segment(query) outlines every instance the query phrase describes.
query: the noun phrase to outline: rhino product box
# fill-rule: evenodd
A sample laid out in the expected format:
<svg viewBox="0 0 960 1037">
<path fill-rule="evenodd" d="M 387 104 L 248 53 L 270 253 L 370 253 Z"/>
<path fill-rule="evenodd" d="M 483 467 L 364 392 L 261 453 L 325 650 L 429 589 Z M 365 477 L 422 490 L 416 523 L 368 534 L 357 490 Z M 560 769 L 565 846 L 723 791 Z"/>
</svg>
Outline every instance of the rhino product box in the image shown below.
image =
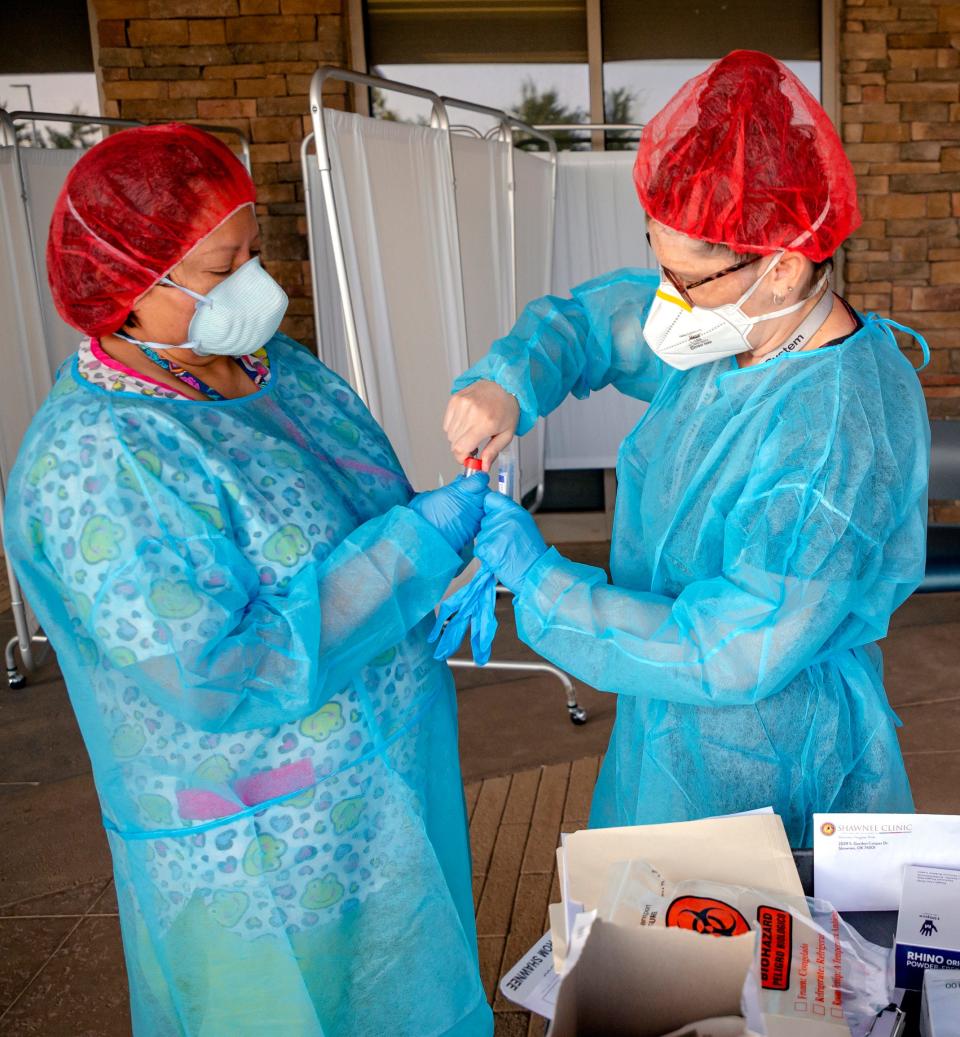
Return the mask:
<svg viewBox="0 0 960 1037">
<path fill-rule="evenodd" d="M 960 870 L 914 865 L 905 867 L 897 931 L 895 955 L 897 988 L 922 990 L 925 969 L 960 969 Z"/>
<path fill-rule="evenodd" d="M 960 970 L 955 969 L 927 970 L 924 976 L 920 1028 L 921 1037 L 960 1037 Z"/>
</svg>

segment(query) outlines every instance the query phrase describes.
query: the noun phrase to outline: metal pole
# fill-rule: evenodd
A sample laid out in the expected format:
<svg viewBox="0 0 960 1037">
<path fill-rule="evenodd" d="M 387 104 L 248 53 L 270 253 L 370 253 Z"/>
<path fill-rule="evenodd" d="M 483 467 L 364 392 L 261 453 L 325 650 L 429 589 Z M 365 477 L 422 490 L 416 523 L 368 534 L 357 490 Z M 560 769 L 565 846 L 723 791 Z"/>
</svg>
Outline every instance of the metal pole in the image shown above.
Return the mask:
<svg viewBox="0 0 960 1037">
<path fill-rule="evenodd" d="M 457 108 L 483 115 L 497 120 L 496 134 L 499 141 L 506 146 L 507 166 L 507 199 L 509 223 L 512 291 L 511 296 L 511 312 L 512 322 L 516 321 L 518 314 L 518 281 L 516 223 L 514 146 L 513 131 L 509 115 L 502 110 L 452 97 L 445 96 L 441 98 L 445 106 Z"/>
<path fill-rule="evenodd" d="M 113 128 L 133 128 L 151 124 L 143 121 L 108 117 L 79 115 L 74 113 L 28 112 L 18 110 L 6 113 L 12 125 L 16 121 L 29 121 L 62 122 L 75 125 L 107 126 Z M 190 123 L 197 128 L 212 133 L 219 133 L 238 137 L 241 149 L 241 160 L 249 172 L 251 170 L 249 141 L 244 133 L 236 127 L 202 123 Z"/>
<path fill-rule="evenodd" d="M 555 243 L 558 172 L 558 151 L 555 140 L 551 135 L 548 144 L 550 154 L 551 170 L 550 222 L 551 232 L 548 241 L 547 268 L 550 274 L 552 288 L 553 267 Z M 539 443 L 538 459 L 540 478 L 536 487 L 534 498 L 528 509 L 531 513 L 536 513 L 542 504 L 545 494 L 546 425 L 544 420 Z M 544 134 L 542 127 L 535 126 L 531 128 L 539 135 Z"/>
<path fill-rule="evenodd" d="M 317 355 L 321 362 L 325 362 L 322 341 L 320 321 L 319 296 L 318 257 L 315 250 L 315 227 L 312 214 L 313 198 L 308 171 L 309 149 L 315 138 L 312 132 L 305 136 L 300 149 L 302 175 L 304 184 L 306 222 L 307 220 L 308 246 L 311 259 L 310 266 L 314 324 Z"/>
<path fill-rule="evenodd" d="M 97 125 L 126 128 L 146 125 L 140 121 L 100 117 L 89 117 L 71 113 L 27 112 L 20 110 L 7 112 L 0 109 L 0 117 L 5 125 L 11 128 L 15 152 L 15 163 L 19 189 L 24 208 L 28 237 L 30 244 L 35 283 L 38 293 L 42 295 L 40 270 L 38 260 L 37 238 L 30 209 L 26 178 L 24 174 L 20 148 L 16 138 L 16 121 L 27 121 L 64 122 L 75 125 Z M 250 168 L 249 143 L 242 131 L 232 127 L 197 124 L 199 128 L 212 132 L 218 132 L 238 136 L 241 142 L 242 158 L 249 172 Z M 49 336 L 49 330 L 46 326 L 45 308 L 40 306 L 41 320 L 45 336 Z"/>
<path fill-rule="evenodd" d="M 28 97 L 28 107 L 31 112 L 35 111 L 32 94 L 32 86 L 26 83 L 22 84 L 16 83 L 10 83 L 11 87 L 25 89 Z M 33 140 L 35 146 L 42 146 L 42 142 L 39 141 L 36 120 L 31 120 L 33 128 Z"/>
<path fill-rule="evenodd" d="M 310 107 L 314 130 L 314 144 L 339 290 L 349 357 L 353 376 L 354 388 L 364 405 L 369 408 L 369 399 L 360 351 L 358 335 L 344 252 L 342 231 L 334 195 L 322 99 L 323 71 L 317 71 L 312 79 L 310 89 Z"/>
<path fill-rule="evenodd" d="M 16 575 L 8 552 L 4 549 L 6 569 L 16 636 L 7 647 L 7 659 L 8 679 L 12 670 L 10 650 L 15 643 L 19 649 L 26 669 L 32 668 L 31 645 L 31 634 L 26 621 L 25 607 Z M 0 488 L 0 542 L 4 542 L 3 507 L 5 503 L 5 494 Z"/>
<path fill-rule="evenodd" d="M 595 130 L 614 131 L 637 131 L 638 133 L 644 129 L 645 124 L 629 123 L 607 123 L 603 122 L 597 123 L 583 123 L 534 124 L 533 128 L 544 133 L 550 133 L 554 131 L 591 131 Z"/>
<path fill-rule="evenodd" d="M 26 682 L 26 678 L 20 671 L 16 664 L 15 650 L 19 650 L 24 668 L 28 671 L 34 669 L 33 645 L 41 646 L 50 644 L 47 637 L 40 633 L 32 634 L 27 621 L 26 610 L 19 581 L 13 568 L 8 552 L 4 549 L 6 570 L 11 599 L 11 611 L 14 619 L 15 635 L 5 646 L 5 660 L 7 681 L 10 688 L 15 689 L 22 687 Z M 3 514 L 5 500 L 2 480 L 0 480 L 0 543 L 5 543 L 4 537 Z"/>
<path fill-rule="evenodd" d="M 566 694 L 568 712 L 572 722 L 577 725 L 581 725 L 587 722 L 587 712 L 578 704 L 575 687 L 567 674 L 558 668 L 546 663 L 499 661 L 490 661 L 485 664 L 484 669 L 501 670 L 513 670 L 523 672 L 540 672 L 549 674 L 559 680 L 563 686 Z M 470 660 L 452 658 L 447 661 L 450 668 L 476 668 L 477 664 Z"/>
<path fill-rule="evenodd" d="M 25 669 L 32 669 L 32 637 L 27 620 L 19 584 L 8 553 L 4 549 L 6 570 L 11 598 L 11 607 L 16 634 L 5 646 L 5 658 L 8 683 L 13 689 L 23 686 L 25 679 L 16 666 L 15 650 L 19 649 Z M 0 122 L 10 135 L 16 156 L 15 171 L 18 178 L 18 192 L 24 205 L 24 214 L 27 219 L 26 196 L 20 163 L 15 123 L 7 111 L 0 109 Z M 5 500 L 3 473 L 0 473 L 0 543 L 3 543 L 3 511 Z M 29 220 L 27 220 L 28 241 L 33 252 L 33 246 Z M 39 285 L 36 270 L 36 259 L 34 255 L 33 259 L 35 287 Z"/>
<path fill-rule="evenodd" d="M 512 315 L 515 322 L 519 315 L 518 267 L 517 258 L 517 228 L 515 170 L 515 143 L 514 130 L 525 133 L 545 143 L 550 154 L 551 170 L 551 188 L 549 224 L 551 229 L 547 244 L 546 267 L 552 273 L 557 183 L 557 148 L 555 139 L 541 127 L 529 125 L 501 110 L 451 97 L 443 96 L 444 105 L 475 112 L 498 120 L 498 126 L 485 135 L 489 140 L 495 132 L 498 138 L 508 145 L 508 205 L 510 232 L 510 248 L 512 267 Z M 546 433 L 544 424 L 541 433 L 538 450 L 538 480 L 533 499 L 527 510 L 534 514 L 539 508 L 545 495 L 545 447 Z M 523 473 L 518 472 L 518 494 Z"/>
</svg>

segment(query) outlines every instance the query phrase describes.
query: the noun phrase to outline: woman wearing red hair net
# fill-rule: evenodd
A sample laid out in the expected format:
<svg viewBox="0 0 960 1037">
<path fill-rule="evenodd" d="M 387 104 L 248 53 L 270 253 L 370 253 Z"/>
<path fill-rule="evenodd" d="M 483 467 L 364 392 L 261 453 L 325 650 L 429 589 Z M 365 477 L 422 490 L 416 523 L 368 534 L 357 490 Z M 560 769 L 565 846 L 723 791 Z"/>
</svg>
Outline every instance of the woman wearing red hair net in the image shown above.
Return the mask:
<svg viewBox="0 0 960 1037">
<path fill-rule="evenodd" d="M 174 125 L 126 130 L 83 155 L 66 181 L 53 217 L 47 258 L 54 298 L 63 317 L 87 336 L 29 429 L 12 477 L 5 519 L 6 542 L 17 573 L 55 649 L 92 762 L 112 853 L 135 1034 L 489 1036 L 493 1024 L 479 976 L 452 679 L 426 645 L 434 610 L 480 523 L 486 475 L 415 497 L 384 434 L 346 383 L 278 330 L 288 299 L 260 265 L 253 183 L 228 148 L 200 130 Z"/>
<path fill-rule="evenodd" d="M 891 615 L 923 578 L 929 430 L 921 387 L 884 318 L 857 313 L 827 285 L 830 258 L 859 223 L 853 172 L 828 117 L 791 72 L 767 54 L 735 51 L 686 84 L 643 131 L 634 176 L 660 271 L 620 270 L 573 289 L 572 298 L 544 298 L 529 305 L 512 332 L 456 384 L 445 422 L 455 456 L 462 457 L 490 437 L 485 462 L 571 393 L 582 398 L 608 384 L 651 405 L 621 448 L 610 566 L 613 582 L 599 569 L 570 562 L 544 544 L 528 514 L 498 495 L 490 495 L 475 552 L 514 593 L 519 635 L 540 654 L 597 688 L 618 694 L 616 724 L 593 799 L 592 826 L 678 821 L 774 805 L 795 847 L 810 845 L 814 811 L 911 811 L 912 799 L 882 679 L 878 647 Z"/>
</svg>

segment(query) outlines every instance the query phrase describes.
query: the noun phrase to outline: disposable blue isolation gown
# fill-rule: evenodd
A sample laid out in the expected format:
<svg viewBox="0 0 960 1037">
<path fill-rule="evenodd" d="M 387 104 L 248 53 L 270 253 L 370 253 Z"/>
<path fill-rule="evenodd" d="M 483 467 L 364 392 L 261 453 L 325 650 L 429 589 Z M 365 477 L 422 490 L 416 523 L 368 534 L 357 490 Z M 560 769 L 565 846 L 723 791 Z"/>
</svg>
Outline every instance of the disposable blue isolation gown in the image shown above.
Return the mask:
<svg viewBox="0 0 960 1037">
<path fill-rule="evenodd" d="M 595 827 L 684 820 L 771 805 L 782 815 L 793 846 L 810 845 L 812 811 L 912 811 L 912 800 L 874 642 L 886 635 L 890 615 L 921 581 L 924 568 L 929 428 L 920 382 L 881 317 L 864 317 L 864 327 L 841 344 L 741 369 L 732 358 L 684 372 L 665 366 L 644 343 L 641 330 L 659 281 L 650 271 L 622 270 L 586 283 L 565 299 L 547 297 L 530 304 L 511 333 L 454 385 L 455 390 L 479 379 L 492 379 L 517 397 L 521 435 L 571 393 L 582 398 L 608 384 L 651 405 L 620 449 L 611 560 L 612 586 L 599 568 L 572 563 L 552 549 L 534 565 L 514 606 L 520 637 L 537 652 L 599 690 L 618 693 L 616 724 L 593 798 L 590 823 Z"/>
<path fill-rule="evenodd" d="M 454 689 L 447 667 L 434 661 L 427 640 L 435 605 L 462 561 L 435 530 L 406 506 L 411 490 L 382 431 L 347 385 L 292 341 L 278 335 L 269 344 L 271 382 L 251 397 L 221 402 L 177 401 L 96 389 L 67 367 L 32 424 L 12 476 L 6 516 L 6 544 L 29 599 L 53 642 L 90 756 L 113 857 L 136 1035 L 343 1035 L 489 1035 L 493 1026 L 478 971 L 467 830 L 458 758 Z"/>
</svg>

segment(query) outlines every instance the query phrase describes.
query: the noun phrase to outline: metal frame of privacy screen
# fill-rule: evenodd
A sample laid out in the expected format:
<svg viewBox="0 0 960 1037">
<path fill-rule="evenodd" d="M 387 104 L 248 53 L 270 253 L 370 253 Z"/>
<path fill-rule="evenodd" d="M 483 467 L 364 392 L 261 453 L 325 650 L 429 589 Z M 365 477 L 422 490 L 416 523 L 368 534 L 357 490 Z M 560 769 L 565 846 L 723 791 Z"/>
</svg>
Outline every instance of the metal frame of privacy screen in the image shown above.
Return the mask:
<svg viewBox="0 0 960 1037">
<path fill-rule="evenodd" d="M 23 208 L 32 261 L 31 274 L 38 297 L 42 296 L 42 288 L 37 247 L 38 239 L 31 215 L 30 198 L 22 161 L 23 146 L 17 141 L 17 124 L 24 122 L 52 122 L 118 128 L 127 128 L 148 125 L 142 121 L 58 113 L 0 109 L 0 122 L 10 139 L 10 144 L 14 147 L 17 188 Z M 16 634 L 5 646 L 5 661 L 8 684 L 12 689 L 25 686 L 26 677 L 17 666 L 16 654 L 18 650 L 24 670 L 31 671 L 35 666 L 34 649 L 49 649 L 49 641 L 42 632 L 31 630 L 25 601 L 8 555 L 4 551 L 11 598 L 11 606 Z M 247 170 L 251 169 L 249 142 L 244 134 L 235 127 L 201 124 L 195 125 L 209 132 L 231 135 L 239 138 L 241 158 Z M 5 479 L 8 474 L 0 470 L 0 543 L 3 538 L 3 514 L 5 499 Z M 40 319 L 44 335 L 48 336 L 43 307 L 40 306 Z"/>
<path fill-rule="evenodd" d="M 562 124 L 536 124 L 534 128 L 547 133 L 564 132 L 591 132 L 596 131 L 630 133 L 639 135 L 644 128 L 644 124 L 636 123 L 566 123 Z"/>
<path fill-rule="evenodd" d="M 548 133 L 520 121 L 502 110 L 438 94 L 426 89 L 376 76 L 325 66 L 315 73 L 311 82 L 309 100 L 314 132 L 304 139 L 301 150 L 307 205 L 308 234 L 310 238 L 314 317 L 319 353 L 323 359 L 318 283 L 319 277 L 317 258 L 314 254 L 315 224 L 311 214 L 312 200 L 309 191 L 308 164 L 311 160 L 310 145 L 314 146 L 332 255 L 342 312 L 344 332 L 354 388 L 368 407 L 370 401 L 360 345 L 355 306 L 349 282 L 342 227 L 334 186 L 333 173 L 324 117 L 323 86 L 327 80 L 337 80 L 419 98 L 431 104 L 430 127 L 446 135 L 451 185 L 455 185 L 452 135 L 458 133 L 480 139 L 492 136 L 508 146 L 507 205 L 510 238 L 508 250 L 512 266 L 511 319 L 515 320 L 518 314 L 517 239 L 517 219 L 514 172 L 516 135 L 524 134 L 542 141 L 549 149 L 551 168 L 550 229 L 546 267 L 551 270 L 557 175 L 557 150 L 555 141 Z M 573 724 L 584 724 L 588 716 L 577 700 L 575 688 L 567 674 L 545 662 L 492 661 L 486 664 L 491 669 L 546 673 L 559 680 L 565 691 L 568 713 Z M 469 125 L 451 124 L 448 113 L 450 107 L 495 119 L 496 125 L 487 135 Z M 544 487 L 545 435 L 540 436 L 537 485 L 529 510 L 534 511 L 542 502 Z M 472 660 L 450 659 L 450 666 L 462 668 L 475 666 Z M 464 282 L 461 268 L 459 302 L 465 313 Z M 454 220 L 458 252 L 462 255 L 459 227 Z"/>
</svg>

